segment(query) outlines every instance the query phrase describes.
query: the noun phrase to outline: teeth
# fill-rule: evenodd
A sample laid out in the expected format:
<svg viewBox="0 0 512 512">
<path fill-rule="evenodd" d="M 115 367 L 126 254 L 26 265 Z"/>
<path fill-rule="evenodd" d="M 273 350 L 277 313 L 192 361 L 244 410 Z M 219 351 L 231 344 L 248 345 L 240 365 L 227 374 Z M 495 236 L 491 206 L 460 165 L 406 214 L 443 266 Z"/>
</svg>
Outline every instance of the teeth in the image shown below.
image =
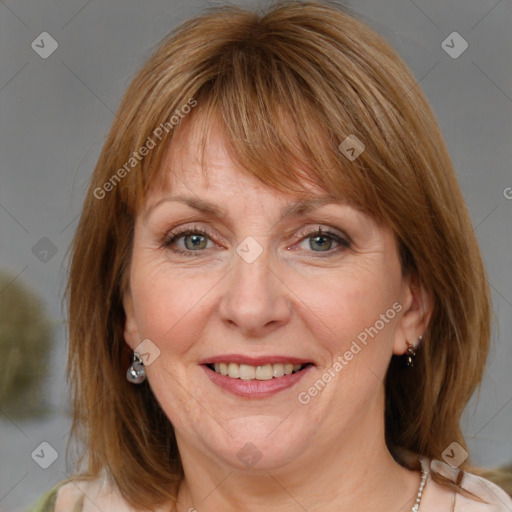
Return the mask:
<svg viewBox="0 0 512 512">
<path fill-rule="evenodd" d="M 239 378 L 242 380 L 251 380 L 255 379 L 256 373 L 256 368 L 253 366 L 246 365 L 242 364 L 243 365 L 238 365 L 235 363 L 231 363 L 230 365 L 232 364 L 238 366 L 239 366 Z"/>
<path fill-rule="evenodd" d="M 285 375 L 289 375 L 302 369 L 304 365 L 287 363 L 287 364 L 278 363 L 274 364 L 269 364 L 261 366 L 253 366 L 244 364 L 230 363 L 215 363 L 213 366 L 216 373 L 232 378 L 244 380 L 270 380 L 273 378 L 278 378 Z"/>
<path fill-rule="evenodd" d="M 273 369 L 273 377 L 279 378 L 280 377 L 284 376 L 284 365 L 279 363 L 277 364 L 272 365 Z"/>
<path fill-rule="evenodd" d="M 256 369 L 255 375 L 257 380 L 269 380 L 273 378 L 273 368 L 271 364 L 269 364 L 262 366 L 258 366 Z"/>
<path fill-rule="evenodd" d="M 240 376 L 239 367 L 240 366 L 234 363 L 230 363 L 228 367 L 228 373 L 229 377 L 234 378 L 239 378 Z"/>
</svg>

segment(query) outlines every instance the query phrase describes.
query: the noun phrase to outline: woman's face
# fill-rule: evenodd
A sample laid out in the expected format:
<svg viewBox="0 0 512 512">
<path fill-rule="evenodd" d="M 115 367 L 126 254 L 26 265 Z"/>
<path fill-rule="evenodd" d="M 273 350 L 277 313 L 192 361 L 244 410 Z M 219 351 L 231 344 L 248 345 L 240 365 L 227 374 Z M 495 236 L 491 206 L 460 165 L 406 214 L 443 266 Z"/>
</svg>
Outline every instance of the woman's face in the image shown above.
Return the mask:
<svg viewBox="0 0 512 512">
<path fill-rule="evenodd" d="M 241 468 L 251 467 L 266 469 L 337 453 L 359 436 L 383 437 L 384 378 L 392 353 L 404 353 L 414 301 L 408 280 L 402 277 L 394 236 L 364 214 L 344 204 L 324 202 L 326 191 L 311 188 L 303 195 L 283 193 L 267 187 L 242 172 L 228 155 L 221 130 L 213 130 L 206 152 L 208 185 L 201 170 L 199 138 L 192 123 L 186 140 L 177 134 L 166 161 L 168 189 L 153 191 L 136 220 L 129 289 L 124 300 L 127 318 L 124 337 L 131 348 L 143 352 L 149 384 L 175 429 L 180 452 Z"/>
</svg>

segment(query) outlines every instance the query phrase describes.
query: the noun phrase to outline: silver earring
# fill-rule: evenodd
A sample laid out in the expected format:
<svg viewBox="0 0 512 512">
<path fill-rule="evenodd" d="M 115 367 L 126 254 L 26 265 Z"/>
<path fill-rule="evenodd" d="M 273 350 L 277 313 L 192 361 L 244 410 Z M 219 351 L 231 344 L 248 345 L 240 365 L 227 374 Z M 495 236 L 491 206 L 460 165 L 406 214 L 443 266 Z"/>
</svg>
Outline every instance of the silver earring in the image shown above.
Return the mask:
<svg viewBox="0 0 512 512">
<path fill-rule="evenodd" d="M 133 360 L 126 373 L 127 380 L 133 384 L 140 384 L 146 380 L 146 375 L 141 355 L 134 351 L 133 356 Z"/>
<path fill-rule="evenodd" d="M 414 359 L 416 355 L 416 348 L 415 346 L 411 344 L 406 340 L 407 347 L 406 354 L 406 366 L 412 368 L 414 365 Z"/>
<path fill-rule="evenodd" d="M 407 348 L 406 353 L 406 366 L 412 368 L 414 365 L 414 359 L 416 356 L 416 350 L 418 346 L 421 342 L 423 338 L 424 337 L 420 335 L 418 339 L 418 341 L 416 345 L 414 345 L 410 344 L 406 339 Z"/>
</svg>

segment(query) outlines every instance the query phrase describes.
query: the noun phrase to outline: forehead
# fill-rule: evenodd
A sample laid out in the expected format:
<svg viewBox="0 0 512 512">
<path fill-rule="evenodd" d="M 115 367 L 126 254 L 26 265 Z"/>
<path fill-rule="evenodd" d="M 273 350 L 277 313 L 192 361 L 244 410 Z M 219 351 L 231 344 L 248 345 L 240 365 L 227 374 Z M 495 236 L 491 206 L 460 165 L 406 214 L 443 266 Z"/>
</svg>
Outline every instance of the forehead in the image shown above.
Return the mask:
<svg viewBox="0 0 512 512">
<path fill-rule="evenodd" d="M 195 203 L 200 204 L 199 196 L 219 200 L 220 196 L 224 198 L 231 196 L 242 198 L 249 195 L 272 195 L 276 200 L 283 199 L 285 195 L 288 201 L 295 198 L 304 205 L 335 200 L 334 196 L 328 193 L 324 188 L 305 179 L 301 183 L 300 176 L 306 176 L 306 171 L 297 168 L 297 175 L 300 186 L 295 191 L 285 187 L 283 191 L 267 184 L 257 177 L 258 173 L 250 173 L 237 160 L 230 146 L 224 129 L 219 121 L 213 120 L 209 126 L 200 121 L 193 121 L 181 127 L 174 136 L 164 157 L 159 174 L 158 186 L 151 187 L 146 199 L 146 209 L 150 208 L 164 197 L 170 194 L 196 199 Z"/>
</svg>

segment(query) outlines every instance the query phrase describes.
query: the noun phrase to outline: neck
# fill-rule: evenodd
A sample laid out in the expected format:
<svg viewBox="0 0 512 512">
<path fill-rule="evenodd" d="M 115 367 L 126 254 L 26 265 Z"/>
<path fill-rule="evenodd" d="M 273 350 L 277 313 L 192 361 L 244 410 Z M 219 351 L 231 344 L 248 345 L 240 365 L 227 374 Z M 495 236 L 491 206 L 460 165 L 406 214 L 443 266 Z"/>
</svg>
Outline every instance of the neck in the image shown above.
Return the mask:
<svg viewBox="0 0 512 512">
<path fill-rule="evenodd" d="M 193 450 L 185 450 L 187 457 L 182 457 L 185 474 L 178 496 L 178 512 L 198 511 L 207 512 L 226 510 L 260 511 L 263 504 L 266 511 L 284 512 L 302 510 L 310 512 L 333 510 L 339 512 L 395 510 L 409 511 L 414 503 L 420 482 L 420 474 L 404 468 L 393 459 L 386 446 L 384 435 L 384 420 L 376 429 L 375 421 L 358 422 L 350 431 L 339 433 L 336 438 L 318 445 L 316 449 L 308 449 L 301 458 L 271 470 L 238 470 L 217 460 L 205 459 L 205 455 Z"/>
</svg>

